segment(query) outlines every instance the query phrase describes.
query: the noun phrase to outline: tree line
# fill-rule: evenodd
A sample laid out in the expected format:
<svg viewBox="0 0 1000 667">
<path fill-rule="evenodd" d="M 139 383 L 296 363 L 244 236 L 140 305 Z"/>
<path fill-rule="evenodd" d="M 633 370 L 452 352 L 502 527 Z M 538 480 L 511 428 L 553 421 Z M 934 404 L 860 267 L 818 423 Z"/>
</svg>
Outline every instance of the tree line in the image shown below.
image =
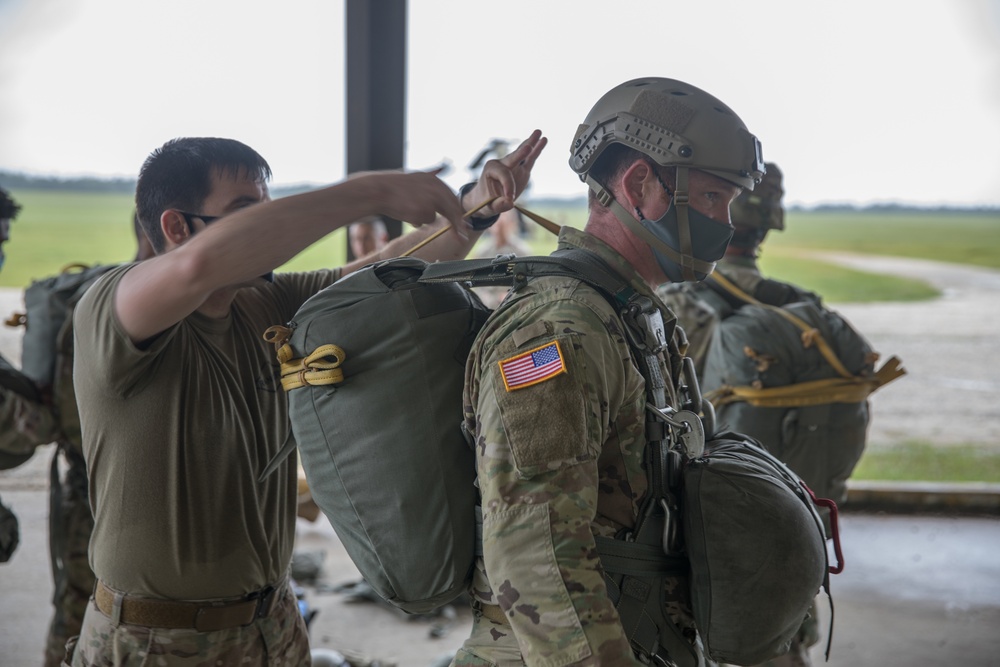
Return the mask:
<svg viewBox="0 0 1000 667">
<path fill-rule="evenodd" d="M 134 194 L 136 183 L 135 178 L 109 178 L 83 177 L 67 178 L 48 176 L 38 176 L 0 170 L 0 185 L 6 189 L 23 190 L 51 190 L 100 193 Z M 892 213 L 897 212 L 925 212 L 929 213 L 948 212 L 993 213 L 1000 212 L 1000 206 L 919 206 L 895 203 L 877 203 L 864 206 L 848 203 L 823 203 L 810 206 L 792 205 L 787 208 L 791 211 Z M 537 207 L 586 207 L 586 196 L 570 198 L 544 197 L 531 199 L 531 205 Z M 308 191 L 320 186 L 305 184 L 273 186 L 270 193 L 276 198 Z"/>
</svg>

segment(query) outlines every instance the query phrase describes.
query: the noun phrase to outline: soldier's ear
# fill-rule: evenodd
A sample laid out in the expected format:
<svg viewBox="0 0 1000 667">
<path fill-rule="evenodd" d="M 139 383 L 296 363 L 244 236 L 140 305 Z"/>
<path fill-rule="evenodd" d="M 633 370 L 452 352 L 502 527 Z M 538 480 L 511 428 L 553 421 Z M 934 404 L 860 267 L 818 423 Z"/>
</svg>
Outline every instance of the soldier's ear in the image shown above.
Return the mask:
<svg viewBox="0 0 1000 667">
<path fill-rule="evenodd" d="M 179 211 L 172 209 L 168 209 L 161 214 L 160 223 L 161 229 L 168 248 L 180 245 L 191 237 L 191 231 L 184 217 Z"/>
<path fill-rule="evenodd" d="M 658 196 L 660 192 L 652 186 L 658 186 L 656 175 L 649 163 L 641 159 L 636 159 L 622 174 L 619 184 L 625 201 L 621 202 L 627 210 L 634 212 L 637 208 L 644 211 L 651 197 Z"/>
</svg>

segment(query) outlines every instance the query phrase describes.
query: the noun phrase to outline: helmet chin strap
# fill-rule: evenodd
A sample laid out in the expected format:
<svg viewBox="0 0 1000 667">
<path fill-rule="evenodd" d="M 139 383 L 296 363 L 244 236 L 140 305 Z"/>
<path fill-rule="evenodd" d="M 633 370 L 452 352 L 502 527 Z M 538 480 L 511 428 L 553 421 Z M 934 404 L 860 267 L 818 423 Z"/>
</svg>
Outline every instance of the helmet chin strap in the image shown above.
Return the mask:
<svg viewBox="0 0 1000 667">
<path fill-rule="evenodd" d="M 688 167 L 677 167 L 675 188 L 672 205 L 676 207 L 678 223 L 678 233 L 681 253 L 684 258 L 691 257 L 693 250 L 690 227 L 689 214 Z M 686 262 L 681 264 L 682 276 L 685 281 L 696 281 L 697 278 L 692 267 Z M 702 272 L 707 274 L 714 270 L 715 265 L 713 262 L 708 272 Z"/>
<path fill-rule="evenodd" d="M 681 247 L 679 252 L 659 239 L 643 225 L 617 201 L 611 193 L 588 174 L 584 179 L 601 204 L 609 207 L 622 224 L 656 251 L 665 256 L 680 267 L 684 280 L 697 281 L 696 272 L 706 275 L 710 274 L 716 266 L 715 262 L 706 262 L 692 256 L 692 243 L 688 215 L 687 168 L 679 167 L 677 171 L 677 188 L 670 206 L 675 206 L 678 223 L 679 242 Z"/>
</svg>

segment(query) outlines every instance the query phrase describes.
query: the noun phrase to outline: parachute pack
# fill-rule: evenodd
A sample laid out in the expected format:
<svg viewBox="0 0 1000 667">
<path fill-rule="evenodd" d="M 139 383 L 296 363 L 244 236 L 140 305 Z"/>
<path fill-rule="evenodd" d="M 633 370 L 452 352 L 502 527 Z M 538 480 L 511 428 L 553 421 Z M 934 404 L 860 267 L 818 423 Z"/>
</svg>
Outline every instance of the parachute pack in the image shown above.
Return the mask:
<svg viewBox="0 0 1000 667">
<path fill-rule="evenodd" d="M 465 589 L 475 557 L 476 531 L 475 459 L 459 427 L 465 362 L 476 334 L 490 313 L 472 292 L 457 284 L 425 285 L 418 282 L 427 264 L 421 260 L 405 258 L 369 266 L 344 278 L 307 300 L 286 327 L 269 328 L 268 337 L 277 346 L 293 432 L 312 498 L 330 520 L 346 550 L 368 583 L 386 600 L 409 612 L 425 613 L 453 599 Z"/>
<path fill-rule="evenodd" d="M 610 593 L 636 652 L 653 657 L 662 646 L 679 665 L 694 667 L 699 660 L 678 629 L 650 623 L 650 618 L 663 618 L 662 578 L 667 572 L 692 570 L 694 612 L 710 656 L 746 665 L 784 651 L 817 592 L 829 579 L 823 526 L 801 480 L 750 439 L 730 434 L 715 436 L 712 420 L 698 417 L 702 404 L 692 366 L 686 363 L 685 380 L 693 399 L 679 412 L 664 404 L 662 385 L 648 379 L 650 360 L 667 345 L 659 310 L 589 252 L 571 249 L 548 257 L 504 257 L 430 264 L 408 257 L 377 263 L 345 277 L 308 300 L 287 325 L 271 327 L 264 337 L 276 346 L 295 441 L 272 460 L 263 474 L 269 474 L 297 443 L 312 497 L 328 518 L 361 574 L 383 598 L 407 612 L 422 613 L 451 600 L 468 586 L 480 544 L 474 454 L 461 429 L 461 402 L 466 356 L 488 313 L 467 286 L 517 285 L 540 275 L 571 275 L 595 287 L 616 306 L 629 330 L 633 355 L 645 375 L 651 403 L 648 450 L 651 484 L 642 515 L 650 517 L 632 539 L 596 539 Z M 736 588 L 718 572 L 732 567 L 732 573 L 751 572 Z M 789 576 L 787 554 L 795 554 L 799 576 Z M 725 520 L 740 516 L 739 531 Z"/>
<path fill-rule="evenodd" d="M 89 266 L 81 264 L 71 264 L 63 269 L 59 274 L 33 282 L 24 292 L 25 312 L 13 314 L 7 322 L 8 326 L 25 326 L 22 351 L 22 372 L 40 386 L 47 387 L 53 383 L 56 361 L 56 353 L 58 337 L 74 307 L 86 290 L 102 275 L 116 265 L 103 265 Z"/>
<path fill-rule="evenodd" d="M 867 341 L 842 317 L 813 298 L 794 300 L 787 290 L 776 289 L 777 281 L 764 281 L 753 297 L 745 293 L 717 271 L 698 290 L 722 317 L 707 350 L 701 382 L 716 409 L 719 423 L 755 438 L 800 475 L 817 495 L 841 503 L 846 499 L 846 483 L 863 452 L 869 420 L 868 395 L 906 373 L 897 358 L 891 358 L 877 371 L 873 368 L 878 356 Z"/>
</svg>

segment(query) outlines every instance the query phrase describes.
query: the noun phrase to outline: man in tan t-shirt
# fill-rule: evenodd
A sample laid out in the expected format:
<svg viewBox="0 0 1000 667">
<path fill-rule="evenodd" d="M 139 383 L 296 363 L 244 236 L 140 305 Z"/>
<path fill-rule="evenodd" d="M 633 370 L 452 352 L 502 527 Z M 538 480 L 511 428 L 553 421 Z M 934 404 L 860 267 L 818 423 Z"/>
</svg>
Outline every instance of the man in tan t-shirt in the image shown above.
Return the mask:
<svg viewBox="0 0 1000 667">
<path fill-rule="evenodd" d="M 270 325 L 287 322 L 306 299 L 344 274 L 377 259 L 399 254 L 447 223 L 456 228 L 417 252 L 427 260 L 464 257 L 476 238 L 462 212 L 495 195 L 495 202 L 475 215 L 489 218 L 511 208 L 546 140 L 537 131 L 509 157 L 491 162 L 476 185 L 460 200 L 434 174 L 386 172 L 360 175 L 328 188 L 272 202 L 268 193 L 269 165 L 251 148 L 229 139 L 191 138 L 170 141 L 146 159 L 136 190 L 137 213 L 158 256 L 111 271 L 90 289 L 75 312 L 77 356 L 74 370 L 95 519 L 89 557 L 98 581 L 71 665 L 138 665 L 154 655 L 159 664 L 301 665 L 310 662 L 306 629 L 285 579 L 293 549 L 297 474 L 292 462 L 260 483 L 257 477 L 288 436 L 286 401 L 276 382 L 277 361 L 261 334 Z M 333 230 L 372 214 L 382 214 L 424 227 L 389 244 L 378 256 L 362 258 L 338 270 L 271 275 L 272 270 Z"/>
</svg>

